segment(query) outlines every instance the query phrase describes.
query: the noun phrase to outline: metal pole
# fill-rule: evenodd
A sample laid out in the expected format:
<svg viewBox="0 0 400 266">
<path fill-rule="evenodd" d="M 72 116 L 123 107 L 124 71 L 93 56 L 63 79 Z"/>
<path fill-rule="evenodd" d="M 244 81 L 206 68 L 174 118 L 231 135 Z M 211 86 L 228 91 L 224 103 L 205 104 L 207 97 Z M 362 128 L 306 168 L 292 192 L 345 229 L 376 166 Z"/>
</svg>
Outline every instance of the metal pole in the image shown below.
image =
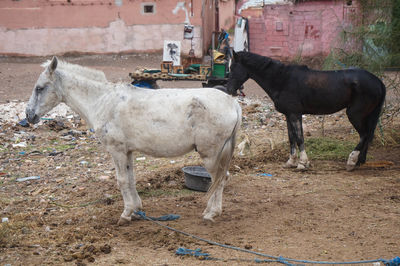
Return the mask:
<svg viewBox="0 0 400 266">
<path fill-rule="evenodd" d="M 214 69 L 214 54 L 215 38 L 215 32 L 212 32 L 212 40 L 211 55 L 211 77 Z"/>
</svg>

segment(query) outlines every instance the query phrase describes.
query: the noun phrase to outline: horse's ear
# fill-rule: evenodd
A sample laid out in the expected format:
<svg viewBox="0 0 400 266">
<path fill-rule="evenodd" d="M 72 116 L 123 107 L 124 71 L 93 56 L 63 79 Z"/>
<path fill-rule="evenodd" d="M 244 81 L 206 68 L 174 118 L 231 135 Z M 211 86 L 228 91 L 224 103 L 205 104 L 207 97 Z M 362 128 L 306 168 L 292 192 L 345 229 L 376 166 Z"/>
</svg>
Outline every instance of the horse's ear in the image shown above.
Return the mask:
<svg viewBox="0 0 400 266">
<path fill-rule="evenodd" d="M 53 73 L 57 67 L 58 61 L 57 57 L 55 56 L 54 55 L 48 67 L 48 70 L 50 74 L 54 74 Z"/>
</svg>

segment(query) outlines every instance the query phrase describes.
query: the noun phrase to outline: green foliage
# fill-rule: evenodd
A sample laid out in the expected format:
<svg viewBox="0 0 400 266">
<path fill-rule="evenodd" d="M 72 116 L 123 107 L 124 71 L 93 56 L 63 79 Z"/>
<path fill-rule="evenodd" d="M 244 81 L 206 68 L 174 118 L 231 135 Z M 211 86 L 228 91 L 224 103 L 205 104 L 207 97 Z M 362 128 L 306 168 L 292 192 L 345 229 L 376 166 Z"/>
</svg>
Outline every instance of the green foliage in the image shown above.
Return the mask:
<svg viewBox="0 0 400 266">
<path fill-rule="evenodd" d="M 340 35 L 339 48 L 334 48 L 323 65 L 323 69 L 337 69 L 351 67 L 360 67 L 374 73 L 378 76 L 382 76 L 384 71 L 388 67 L 400 67 L 400 0 L 360 0 L 360 5 L 359 14 L 351 19 L 350 25 L 344 26 Z"/>
<path fill-rule="evenodd" d="M 0 152 L 7 152 L 10 150 L 4 146 L 5 145 L 0 145 Z"/>
<path fill-rule="evenodd" d="M 391 63 L 392 66 L 400 66 L 400 13 L 400 0 L 392 0 L 392 14 L 391 33 L 391 37 L 390 50 L 392 54 Z"/>
<path fill-rule="evenodd" d="M 307 153 L 310 159 L 315 160 L 342 160 L 342 161 L 346 160 L 348 156 L 355 147 L 355 143 L 347 141 L 340 140 L 328 138 L 307 138 L 305 142 Z"/>
<path fill-rule="evenodd" d="M 59 151 L 57 152 L 64 151 L 65 151 L 76 148 L 75 147 L 75 145 L 69 144 L 56 144 L 51 146 L 45 147 L 44 146 L 43 151 L 51 152 L 52 151 Z"/>
</svg>

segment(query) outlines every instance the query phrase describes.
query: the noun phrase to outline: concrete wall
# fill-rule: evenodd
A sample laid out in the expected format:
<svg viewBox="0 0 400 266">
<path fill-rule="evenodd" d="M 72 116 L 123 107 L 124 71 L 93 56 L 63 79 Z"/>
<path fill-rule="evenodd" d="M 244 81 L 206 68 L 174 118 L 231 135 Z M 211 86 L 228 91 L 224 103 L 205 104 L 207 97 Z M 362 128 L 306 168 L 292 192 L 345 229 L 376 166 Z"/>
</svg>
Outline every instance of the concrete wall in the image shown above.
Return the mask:
<svg viewBox="0 0 400 266">
<path fill-rule="evenodd" d="M 268 5 L 250 8 L 242 11 L 242 16 L 249 18 L 250 34 L 250 51 L 263 55 L 281 59 L 292 59 L 297 56 L 309 57 L 318 55 L 327 56 L 332 48 L 339 46 L 340 31 L 351 22 L 352 16 L 356 15 L 357 11 L 356 1 L 352 1 L 352 5 L 347 5 L 347 1 L 336 0 L 329 1 L 314 1 L 300 2 L 296 4 Z"/>
<path fill-rule="evenodd" d="M 212 0 L 177 0 L 161 1 L 151 0 L 145 1 L 135 0 L 21 0 L 17 1 L 9 0 L 0 0 L 0 54 L 31 55 L 42 56 L 72 52 L 95 53 L 142 52 L 162 51 L 163 40 L 177 40 L 182 42 L 182 54 L 187 54 L 191 47 L 191 41 L 183 39 L 183 33 L 184 23 L 188 21 L 195 26 L 193 43 L 196 56 L 202 57 L 203 52 L 203 16 L 209 16 L 209 10 L 203 10 L 203 7 L 212 4 Z M 143 14 L 143 4 L 154 4 L 154 14 Z"/>
</svg>

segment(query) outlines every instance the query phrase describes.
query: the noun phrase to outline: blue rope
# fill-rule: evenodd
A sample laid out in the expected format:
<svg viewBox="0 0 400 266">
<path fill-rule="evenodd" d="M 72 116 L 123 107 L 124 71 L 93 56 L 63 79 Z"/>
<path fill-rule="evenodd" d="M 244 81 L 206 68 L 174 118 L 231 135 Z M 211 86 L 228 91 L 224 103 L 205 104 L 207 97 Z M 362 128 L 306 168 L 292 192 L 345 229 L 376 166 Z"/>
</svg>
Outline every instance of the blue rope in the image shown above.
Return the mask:
<svg viewBox="0 0 400 266">
<path fill-rule="evenodd" d="M 400 257 L 395 257 L 394 259 L 390 260 L 384 262 L 386 266 L 399 266 L 400 264 Z"/>
<path fill-rule="evenodd" d="M 171 214 L 160 216 L 161 217 L 156 217 L 146 216 L 145 212 L 141 211 L 136 212 L 134 213 L 142 217 L 147 217 L 152 220 L 157 221 L 169 221 L 176 220 L 180 218 L 180 215 Z"/>
<path fill-rule="evenodd" d="M 189 255 L 197 257 L 202 257 L 206 259 L 211 255 L 208 253 L 202 253 L 200 248 L 194 250 L 190 249 L 186 249 L 186 248 L 181 247 L 177 249 L 175 253 L 177 255 Z"/>
<path fill-rule="evenodd" d="M 203 253 L 200 248 L 194 249 L 196 250 L 191 249 L 187 249 L 183 247 L 179 247 L 174 254 L 183 256 L 187 255 L 195 257 L 202 260 L 206 260 L 225 261 L 230 261 L 251 262 L 261 263 L 270 262 L 280 262 L 277 260 L 273 260 L 265 259 L 267 260 L 253 259 L 230 258 L 228 259 L 211 257 L 209 253 Z M 288 263 L 288 265 L 292 265 L 290 264 Z"/>
<path fill-rule="evenodd" d="M 266 260 L 255 259 L 254 261 L 258 263 L 269 262 L 276 262 L 284 264 L 290 266 L 294 265 L 288 262 L 292 262 L 310 264 L 326 264 L 337 265 L 360 264 L 364 264 L 368 263 L 381 262 L 388 266 L 400 266 L 400 257 L 396 257 L 390 260 L 380 259 L 359 261 L 343 262 L 316 261 L 304 260 L 299 260 L 295 259 L 285 258 L 281 256 L 274 256 L 241 248 L 220 243 L 205 239 L 185 232 L 171 227 L 160 223 L 150 217 L 146 216 L 144 212 L 139 211 L 134 213 L 140 217 L 145 220 L 150 221 L 162 227 L 166 228 L 170 230 L 190 237 L 207 243 L 213 245 L 231 249 L 264 257 L 271 258 Z M 215 259 L 208 256 L 204 255 L 207 259 Z M 199 253 L 201 250 L 197 249 L 193 251 L 198 250 Z M 207 253 L 200 253 L 205 254 L 210 255 Z M 184 254 L 187 255 L 192 255 L 190 254 Z M 190 250 L 186 252 L 190 252 Z"/>
</svg>

